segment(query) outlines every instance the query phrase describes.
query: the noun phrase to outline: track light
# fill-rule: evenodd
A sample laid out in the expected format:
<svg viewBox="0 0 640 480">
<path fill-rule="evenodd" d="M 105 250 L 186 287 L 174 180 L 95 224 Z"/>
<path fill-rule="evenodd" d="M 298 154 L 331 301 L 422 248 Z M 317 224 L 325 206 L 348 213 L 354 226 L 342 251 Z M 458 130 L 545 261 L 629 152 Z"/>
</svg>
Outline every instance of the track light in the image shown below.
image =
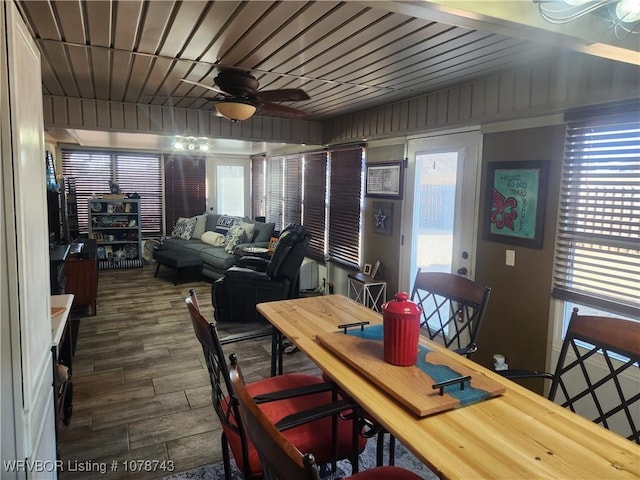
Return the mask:
<svg viewBox="0 0 640 480">
<path fill-rule="evenodd" d="M 209 143 L 209 139 L 205 137 L 188 137 L 176 136 L 173 142 L 172 146 L 174 150 L 182 151 L 197 152 L 207 152 L 210 148 Z"/>
</svg>

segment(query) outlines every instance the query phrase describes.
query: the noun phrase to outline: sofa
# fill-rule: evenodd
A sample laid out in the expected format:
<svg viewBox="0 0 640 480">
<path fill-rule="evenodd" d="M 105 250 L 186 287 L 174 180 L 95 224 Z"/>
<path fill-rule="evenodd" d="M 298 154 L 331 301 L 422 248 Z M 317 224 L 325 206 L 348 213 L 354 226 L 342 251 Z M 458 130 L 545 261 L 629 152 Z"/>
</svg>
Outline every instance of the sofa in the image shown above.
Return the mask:
<svg viewBox="0 0 640 480">
<path fill-rule="evenodd" d="M 198 255 L 202 261 L 202 275 L 213 280 L 223 277 L 225 271 L 236 264 L 236 250 L 251 247 L 259 247 L 268 248 L 270 239 L 274 236 L 275 224 L 255 221 L 249 218 L 212 213 L 207 213 L 188 218 L 179 218 L 170 236 L 163 238 L 161 248 L 168 250 L 183 252 L 187 255 Z"/>
</svg>

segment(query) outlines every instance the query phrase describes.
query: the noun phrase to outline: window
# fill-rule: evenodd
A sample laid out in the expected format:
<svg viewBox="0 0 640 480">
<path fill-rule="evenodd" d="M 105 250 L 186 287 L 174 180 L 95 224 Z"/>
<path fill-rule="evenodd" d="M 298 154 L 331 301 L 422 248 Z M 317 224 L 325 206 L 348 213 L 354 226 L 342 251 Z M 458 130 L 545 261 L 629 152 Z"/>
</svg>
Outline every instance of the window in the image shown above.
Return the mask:
<svg viewBox="0 0 640 480">
<path fill-rule="evenodd" d="M 138 193 L 141 199 L 140 206 L 140 224 L 143 237 L 159 236 L 162 217 L 162 199 L 161 164 L 159 155 L 129 154 L 116 154 L 115 163 L 116 167 L 115 180 L 123 192 Z"/>
<path fill-rule="evenodd" d="M 275 223 L 275 230 L 280 231 L 283 226 L 283 220 L 282 216 L 283 208 L 283 183 L 284 161 L 284 157 L 274 157 L 267 160 L 267 190 L 266 221 Z"/>
<path fill-rule="evenodd" d="M 267 159 L 267 172 L 266 219 L 270 222 L 275 222 L 275 230 L 281 230 L 290 223 L 302 223 L 302 158 L 300 154 L 281 157 L 275 157 Z"/>
<path fill-rule="evenodd" d="M 262 157 L 257 158 L 252 158 L 251 165 L 251 172 L 252 210 L 253 218 L 260 217 L 266 217 L 266 158 Z"/>
<path fill-rule="evenodd" d="M 360 240 L 361 225 L 362 195 L 363 173 L 363 149 L 359 147 L 340 150 L 333 150 L 329 152 L 330 157 L 329 164 L 329 202 L 328 225 L 328 250 L 329 260 L 349 268 L 360 269 L 361 238 Z"/>
<path fill-rule="evenodd" d="M 292 156 L 287 156 L 284 161 L 284 181 L 283 204 L 283 226 L 293 223 L 301 223 L 302 219 L 302 159 L 300 155 L 294 155 Z"/>
<path fill-rule="evenodd" d="M 166 233 L 170 234 L 178 218 L 183 217 L 190 217 L 204 213 L 206 206 L 205 157 L 200 157 L 173 155 L 167 155 L 165 159 L 165 171 Z"/>
<path fill-rule="evenodd" d="M 618 107 L 613 115 L 603 108 L 567 113 L 568 126 L 563 168 L 554 272 L 553 297 L 620 315 L 638 318 L 640 311 L 640 187 L 640 123 L 637 103 L 629 107 Z"/>
<path fill-rule="evenodd" d="M 361 262 L 361 215 L 363 204 L 363 146 L 353 146 L 329 151 L 308 152 L 303 155 L 283 156 L 252 160 L 252 188 L 254 215 L 260 205 L 259 200 L 262 196 L 260 189 L 262 185 L 266 184 L 266 221 L 275 222 L 278 229 L 290 222 L 301 222 L 312 236 L 306 256 L 322 263 L 328 260 L 351 269 L 358 269 Z M 261 165 L 266 167 L 266 180 L 261 180 Z"/>
<path fill-rule="evenodd" d="M 218 212 L 229 215 L 240 216 L 244 216 L 244 167 L 231 165 L 218 165 L 216 169 L 216 201 Z"/>
<path fill-rule="evenodd" d="M 326 240 L 326 211 L 327 201 L 326 197 L 327 163 L 327 153 L 323 152 L 304 154 L 303 171 L 303 203 L 302 222 L 311 237 L 306 257 L 324 263 Z"/>
<path fill-rule="evenodd" d="M 126 193 L 139 193 L 141 200 L 141 229 L 144 237 L 160 235 L 162 212 L 161 169 L 159 154 L 127 153 L 123 152 L 91 151 L 68 149 L 61 149 L 64 178 L 75 178 L 79 233 L 84 234 L 88 233 L 88 201 L 94 194 L 109 193 L 109 181 L 111 180 L 119 184 L 122 191 Z"/>
</svg>

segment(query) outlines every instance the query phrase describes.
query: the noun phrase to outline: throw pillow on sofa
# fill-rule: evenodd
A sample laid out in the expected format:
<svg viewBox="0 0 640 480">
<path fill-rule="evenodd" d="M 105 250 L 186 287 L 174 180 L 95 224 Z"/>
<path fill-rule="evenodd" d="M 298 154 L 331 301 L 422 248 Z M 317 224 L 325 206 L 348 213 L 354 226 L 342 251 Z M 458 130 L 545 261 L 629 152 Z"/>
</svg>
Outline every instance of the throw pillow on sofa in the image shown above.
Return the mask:
<svg viewBox="0 0 640 480">
<path fill-rule="evenodd" d="M 195 225 L 194 230 L 192 234 L 192 239 L 201 239 L 203 233 L 205 233 L 206 221 L 206 214 L 201 214 L 203 215 L 198 215 L 190 218 L 195 219 Z"/>
<path fill-rule="evenodd" d="M 214 246 L 220 246 L 218 247 L 224 246 L 225 242 L 225 235 L 215 232 L 211 231 L 207 231 L 201 236 L 200 240 L 204 243 Z"/>
<path fill-rule="evenodd" d="M 230 227 L 228 232 L 225 238 L 225 251 L 228 253 L 233 254 L 237 245 L 243 243 L 247 243 L 247 236 L 245 230 L 239 225 L 235 225 Z"/>
<path fill-rule="evenodd" d="M 171 235 L 171 237 L 187 240 L 191 239 L 193 233 L 195 228 L 196 220 L 192 218 L 185 218 L 181 217 L 177 220 Z"/>
<path fill-rule="evenodd" d="M 273 233 L 275 229 L 275 223 L 271 223 L 257 222 L 252 220 L 248 217 L 244 217 L 243 222 L 254 225 L 254 230 L 253 237 L 250 241 L 253 243 L 259 243 L 268 242 Z"/>
<path fill-rule="evenodd" d="M 238 224 L 238 226 L 242 227 L 243 231 L 244 229 L 246 240 L 245 238 L 245 243 L 249 243 L 253 242 L 255 227 L 253 223 L 248 223 L 241 220 L 240 220 Z"/>
<path fill-rule="evenodd" d="M 215 231 L 222 234 L 226 235 L 229 230 L 232 226 L 237 225 L 241 218 L 225 215 L 220 215 L 217 221 Z"/>
</svg>

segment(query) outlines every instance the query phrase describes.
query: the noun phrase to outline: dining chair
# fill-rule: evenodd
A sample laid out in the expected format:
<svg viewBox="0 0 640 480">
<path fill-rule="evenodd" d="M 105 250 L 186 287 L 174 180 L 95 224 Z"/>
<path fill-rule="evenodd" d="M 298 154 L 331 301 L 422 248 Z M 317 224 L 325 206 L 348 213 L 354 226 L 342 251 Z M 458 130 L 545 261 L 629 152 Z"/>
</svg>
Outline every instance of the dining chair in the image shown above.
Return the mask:
<svg viewBox="0 0 640 480">
<path fill-rule="evenodd" d="M 548 398 L 563 406 L 588 418 L 608 429 L 614 429 L 628 438 L 640 444 L 640 322 L 604 316 L 579 315 L 579 309 L 574 307 L 555 369 L 553 373 L 513 369 L 497 372 L 510 379 L 539 378 L 549 379 L 551 383 Z"/>
<path fill-rule="evenodd" d="M 314 453 L 319 462 L 331 465 L 334 471 L 337 459 L 348 458 L 357 471 L 357 456 L 365 447 L 366 439 L 357 434 L 359 422 L 351 420 L 356 417 L 350 413 L 357 405 L 340 397 L 335 386 L 313 375 L 297 373 L 288 373 L 252 382 L 246 387 L 270 421 L 278 423 L 288 440 L 300 448 Z M 211 381 L 213 406 L 222 426 L 221 442 L 225 479 L 231 480 L 230 451 L 245 480 L 262 479 L 262 472 L 258 455 L 242 427 L 242 418 L 233 399 L 233 389 L 230 382 L 229 371 L 215 323 L 208 322 L 200 312 L 196 295 L 193 289 L 185 300 L 195 334 L 201 345 Z M 224 338 L 225 345 L 251 339 L 251 337 L 240 334 L 233 337 L 233 343 Z"/>
<path fill-rule="evenodd" d="M 256 403 L 243 379 L 236 355 L 232 354 L 230 358 L 231 367 L 230 371 L 231 381 L 240 412 L 246 420 L 243 424 L 248 436 L 255 447 L 260 458 L 265 480 L 320 480 L 318 465 L 314 454 L 292 443 L 286 436 L 282 434 L 273 422 Z M 421 477 L 405 469 L 393 466 L 382 466 L 358 473 L 346 478 L 354 480 L 419 480 Z"/>
<path fill-rule="evenodd" d="M 476 339 L 485 314 L 491 291 L 490 287 L 484 287 L 473 281 L 461 275 L 441 272 L 423 272 L 418 269 L 411 294 L 411 300 L 422 307 L 421 327 L 426 330 L 430 339 L 442 342 L 446 348 L 453 350 L 462 355 L 469 357 L 477 350 Z"/>
</svg>

